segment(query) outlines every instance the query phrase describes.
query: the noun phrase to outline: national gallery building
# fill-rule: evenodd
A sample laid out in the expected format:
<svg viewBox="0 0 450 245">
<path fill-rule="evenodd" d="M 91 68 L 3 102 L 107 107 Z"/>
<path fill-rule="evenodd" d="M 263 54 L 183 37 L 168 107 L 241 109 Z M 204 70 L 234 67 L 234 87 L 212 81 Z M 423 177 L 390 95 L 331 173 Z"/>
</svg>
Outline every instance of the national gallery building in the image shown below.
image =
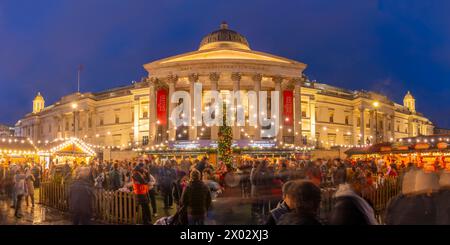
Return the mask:
<svg viewBox="0 0 450 245">
<path fill-rule="evenodd" d="M 172 148 L 214 146 L 218 136 L 218 126 L 185 126 L 175 127 L 168 118 L 173 108 L 178 105 L 169 102 L 172 94 L 176 91 L 185 91 L 193 96 L 195 83 L 200 82 L 204 91 L 217 90 L 223 95 L 235 91 L 268 91 L 268 110 L 270 110 L 270 91 L 279 91 L 280 132 L 272 137 L 261 137 L 261 126 L 237 125 L 232 126 L 233 138 L 237 146 L 314 146 L 327 148 L 338 145 L 347 146 L 389 141 L 394 141 L 400 138 L 433 134 L 433 123 L 422 114 L 416 111 L 414 96 L 407 90 L 402 104 L 398 104 L 383 95 L 374 92 L 348 90 L 308 80 L 302 73 L 308 65 L 297 61 L 262 52 L 252 50 L 250 44 L 244 36 L 228 28 L 228 24 L 222 23 L 219 29 L 205 36 L 201 41 L 197 50 L 144 64 L 148 77 L 130 85 L 94 93 L 75 93 L 63 97 L 54 104 L 46 106 L 44 98 L 39 92 L 33 102 L 33 110 L 16 124 L 16 135 L 30 138 L 34 141 L 51 141 L 59 138 L 78 137 L 93 145 L 120 147 L 125 150 L 135 146 L 144 147 L 151 147 L 162 144 Z M 246 120 L 250 119 L 249 108 L 258 107 L 259 103 L 249 105 L 245 92 L 242 99 Z M 202 100 L 201 106 L 203 110 L 211 105 Z M 193 102 L 191 115 L 195 115 Z"/>
</svg>

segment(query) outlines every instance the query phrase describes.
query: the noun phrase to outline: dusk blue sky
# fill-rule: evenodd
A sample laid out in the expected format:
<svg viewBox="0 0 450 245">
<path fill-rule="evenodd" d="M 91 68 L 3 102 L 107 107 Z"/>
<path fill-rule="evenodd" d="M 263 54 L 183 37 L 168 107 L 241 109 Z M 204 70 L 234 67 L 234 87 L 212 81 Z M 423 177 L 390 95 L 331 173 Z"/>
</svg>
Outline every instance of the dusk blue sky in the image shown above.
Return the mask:
<svg viewBox="0 0 450 245">
<path fill-rule="evenodd" d="M 350 89 L 365 89 L 383 93 L 400 104 L 405 93 L 410 90 L 416 99 L 416 107 L 440 127 L 450 127 L 450 14 L 450 1 L 378 0 L 331 1 L 326 0 L 264 1 L 219 1 L 195 0 L 188 1 L 107 0 L 0 0 L 0 122 L 12 125 L 32 109 L 32 99 L 39 90 L 50 105 L 62 96 L 76 91 L 76 70 L 79 63 L 84 65 L 81 87 L 82 92 L 98 91 L 128 84 L 147 75 L 142 65 L 151 61 L 197 49 L 203 36 L 218 28 L 221 21 L 226 20 L 231 28 L 247 37 L 252 49 L 282 56 L 306 63 L 308 67 L 305 72 L 310 78 L 332 85 Z"/>
</svg>

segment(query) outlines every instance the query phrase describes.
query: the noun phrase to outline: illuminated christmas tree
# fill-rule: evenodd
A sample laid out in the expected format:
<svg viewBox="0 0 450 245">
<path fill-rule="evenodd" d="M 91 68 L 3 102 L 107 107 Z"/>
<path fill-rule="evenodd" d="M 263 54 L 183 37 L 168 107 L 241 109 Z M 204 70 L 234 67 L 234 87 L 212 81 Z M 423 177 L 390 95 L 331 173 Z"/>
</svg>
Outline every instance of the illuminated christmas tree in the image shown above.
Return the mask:
<svg viewBox="0 0 450 245">
<path fill-rule="evenodd" d="M 231 127 L 227 125 L 226 108 L 227 110 L 225 103 L 223 106 L 223 125 L 219 127 L 218 138 L 218 152 L 219 160 L 223 162 L 230 169 L 232 166 L 232 160 L 233 162 L 232 155 L 233 151 L 232 150 L 232 129 Z"/>
</svg>

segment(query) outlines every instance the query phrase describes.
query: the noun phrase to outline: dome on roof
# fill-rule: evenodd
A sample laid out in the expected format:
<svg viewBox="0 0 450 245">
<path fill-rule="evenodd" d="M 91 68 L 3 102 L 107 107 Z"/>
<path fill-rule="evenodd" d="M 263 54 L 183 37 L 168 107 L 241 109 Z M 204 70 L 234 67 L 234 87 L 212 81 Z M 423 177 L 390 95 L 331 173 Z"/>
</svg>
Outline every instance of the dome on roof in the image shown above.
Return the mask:
<svg viewBox="0 0 450 245">
<path fill-rule="evenodd" d="M 199 50 L 202 50 L 216 48 L 236 48 L 250 50 L 249 44 L 247 40 L 244 36 L 240 34 L 235 31 L 228 29 L 228 24 L 225 22 L 221 22 L 220 29 L 213 32 L 205 36 L 202 40 L 200 44 Z"/>
<path fill-rule="evenodd" d="M 39 91 L 34 100 L 44 100 L 44 99 L 40 92 Z"/>
<path fill-rule="evenodd" d="M 408 91 L 404 98 L 407 99 L 414 99 L 414 98 L 410 92 L 411 91 Z"/>
</svg>

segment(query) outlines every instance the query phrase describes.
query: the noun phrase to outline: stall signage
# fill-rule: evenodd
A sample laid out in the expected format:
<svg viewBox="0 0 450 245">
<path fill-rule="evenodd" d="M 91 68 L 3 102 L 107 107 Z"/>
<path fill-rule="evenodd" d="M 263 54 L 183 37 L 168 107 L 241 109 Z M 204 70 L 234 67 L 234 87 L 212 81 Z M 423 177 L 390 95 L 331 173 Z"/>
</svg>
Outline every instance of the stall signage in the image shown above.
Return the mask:
<svg viewBox="0 0 450 245">
<path fill-rule="evenodd" d="M 446 149 L 448 146 L 448 144 L 444 142 L 441 142 L 437 144 L 437 148 L 440 149 Z"/>
<path fill-rule="evenodd" d="M 199 140 L 195 141 L 170 141 L 169 144 L 169 148 L 176 149 L 187 149 L 208 148 L 215 148 L 219 147 L 217 141 L 207 140 Z M 276 146 L 276 142 L 269 140 L 249 141 L 251 140 L 236 140 L 238 141 L 233 141 L 232 146 L 233 147 L 245 147 L 266 148 L 274 147 Z"/>
<path fill-rule="evenodd" d="M 255 147 L 259 148 L 264 147 L 262 148 L 275 147 L 276 145 L 277 144 L 273 141 L 254 141 L 253 143 L 249 143 L 248 146 L 251 147 Z"/>
<path fill-rule="evenodd" d="M 416 150 L 427 149 L 430 147 L 429 144 L 423 143 L 418 143 L 420 144 L 416 144 L 415 147 Z"/>
<path fill-rule="evenodd" d="M 197 141 L 173 141 L 169 142 L 169 148 L 180 149 L 195 149 L 208 147 L 211 148 L 215 148 L 217 147 L 217 143 L 216 141 L 206 140 L 199 140 Z"/>
<path fill-rule="evenodd" d="M 397 150 L 407 150 L 410 148 L 407 146 L 398 146 L 394 148 Z"/>
<path fill-rule="evenodd" d="M 383 146 L 385 147 L 381 147 L 380 150 L 380 151 L 384 152 L 387 151 L 391 151 L 391 147 L 389 147 Z"/>
</svg>

